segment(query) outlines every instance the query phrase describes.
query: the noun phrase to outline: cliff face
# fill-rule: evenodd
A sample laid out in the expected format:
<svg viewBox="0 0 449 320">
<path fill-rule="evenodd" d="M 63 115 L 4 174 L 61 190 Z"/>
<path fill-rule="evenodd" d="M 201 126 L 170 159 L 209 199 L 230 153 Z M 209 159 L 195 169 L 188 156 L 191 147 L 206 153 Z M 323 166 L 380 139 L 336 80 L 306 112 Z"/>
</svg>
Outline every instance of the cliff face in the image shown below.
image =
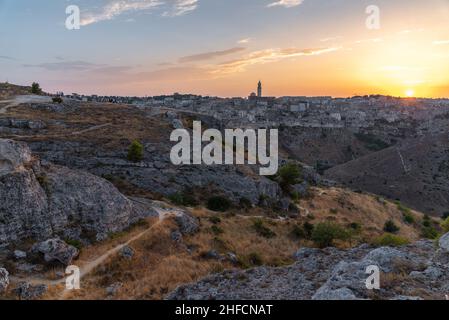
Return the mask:
<svg viewBox="0 0 449 320">
<path fill-rule="evenodd" d="M 0 243 L 16 242 L 28 238 L 43 240 L 53 236 L 60 236 L 77 240 L 88 237 L 97 240 L 105 238 L 108 233 L 122 230 L 143 217 L 156 214 L 151 208 L 146 208 L 135 204 L 119 192 L 111 183 L 88 173 L 49 164 L 41 166 L 39 161 L 32 158 L 30 150 L 25 144 L 1 139 L 0 144 Z"/>
</svg>

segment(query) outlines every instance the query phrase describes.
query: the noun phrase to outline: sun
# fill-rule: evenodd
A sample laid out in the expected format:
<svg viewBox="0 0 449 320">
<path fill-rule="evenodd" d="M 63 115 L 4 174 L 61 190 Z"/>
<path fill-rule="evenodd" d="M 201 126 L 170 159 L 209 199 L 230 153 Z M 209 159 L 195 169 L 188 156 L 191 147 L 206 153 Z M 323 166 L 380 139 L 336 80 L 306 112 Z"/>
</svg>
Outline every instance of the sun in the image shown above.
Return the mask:
<svg viewBox="0 0 449 320">
<path fill-rule="evenodd" d="M 407 89 L 405 92 L 406 97 L 414 97 L 415 95 L 415 93 L 413 89 Z"/>
</svg>

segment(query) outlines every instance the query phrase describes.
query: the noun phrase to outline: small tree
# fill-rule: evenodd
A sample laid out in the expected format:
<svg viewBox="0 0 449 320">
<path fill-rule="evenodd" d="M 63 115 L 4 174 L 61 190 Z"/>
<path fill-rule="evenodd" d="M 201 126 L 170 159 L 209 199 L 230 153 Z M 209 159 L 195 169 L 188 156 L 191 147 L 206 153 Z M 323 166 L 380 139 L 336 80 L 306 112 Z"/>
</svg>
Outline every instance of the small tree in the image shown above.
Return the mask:
<svg viewBox="0 0 449 320">
<path fill-rule="evenodd" d="M 42 89 L 40 87 L 39 83 L 33 82 L 31 88 L 32 95 L 33 94 L 39 95 L 42 94 Z"/>
<path fill-rule="evenodd" d="M 134 140 L 129 148 L 128 155 L 128 160 L 134 162 L 139 162 L 143 160 L 143 146 L 139 141 L 135 140 L 135 142 Z"/>
<path fill-rule="evenodd" d="M 292 185 L 296 184 L 301 176 L 301 171 L 297 164 L 291 163 L 284 165 L 279 171 L 279 177 L 280 181 L 279 181 L 281 186 L 284 191 L 288 191 Z"/>
<path fill-rule="evenodd" d="M 321 248 L 329 247 L 333 245 L 334 240 L 347 240 L 349 236 L 348 232 L 345 229 L 338 225 L 333 223 L 326 222 L 324 223 L 320 223 L 315 226 L 312 232 L 312 240 Z"/>
</svg>

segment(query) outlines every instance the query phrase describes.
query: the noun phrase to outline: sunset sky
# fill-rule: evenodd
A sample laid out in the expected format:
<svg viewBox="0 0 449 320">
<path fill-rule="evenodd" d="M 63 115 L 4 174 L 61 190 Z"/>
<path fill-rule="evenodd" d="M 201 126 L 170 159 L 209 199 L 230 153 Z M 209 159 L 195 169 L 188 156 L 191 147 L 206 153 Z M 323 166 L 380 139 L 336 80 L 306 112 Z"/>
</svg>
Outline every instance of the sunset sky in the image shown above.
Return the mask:
<svg viewBox="0 0 449 320">
<path fill-rule="evenodd" d="M 224 96 L 245 96 L 256 90 L 257 82 L 262 80 L 265 95 L 318 95 L 347 96 L 378 93 L 402 96 L 449 97 L 449 0 L 185 0 L 0 0 L 0 80 L 24 85 L 37 80 L 46 91 L 55 92 L 118 95 L 153 95 L 177 92 Z M 77 5 L 81 10 L 81 30 L 69 30 L 65 29 L 66 9 L 70 5 Z M 365 24 L 368 15 L 365 11 L 368 5 L 377 5 L 380 9 L 380 30 L 369 30 Z"/>
</svg>

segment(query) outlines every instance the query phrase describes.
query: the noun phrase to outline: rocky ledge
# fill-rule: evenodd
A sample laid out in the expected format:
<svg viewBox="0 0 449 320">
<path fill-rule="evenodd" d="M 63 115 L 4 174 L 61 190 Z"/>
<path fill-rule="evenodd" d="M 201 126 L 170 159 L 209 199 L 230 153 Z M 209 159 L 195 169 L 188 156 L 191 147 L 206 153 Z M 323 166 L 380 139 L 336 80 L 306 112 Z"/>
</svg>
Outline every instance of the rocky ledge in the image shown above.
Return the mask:
<svg viewBox="0 0 449 320">
<path fill-rule="evenodd" d="M 120 231 L 144 217 L 158 215 L 150 206 L 130 199 L 121 194 L 111 183 L 101 178 L 85 172 L 51 164 L 43 164 L 37 159 L 33 157 L 30 150 L 26 144 L 10 140 L 0 139 L 0 247 L 20 242 L 25 239 L 32 239 L 40 241 L 58 237 L 78 241 L 93 241 L 105 239 L 108 234 Z"/>
<path fill-rule="evenodd" d="M 304 248 L 298 251 L 295 255 L 296 263 L 290 266 L 277 268 L 261 267 L 245 271 L 233 270 L 210 276 L 196 283 L 181 286 L 168 295 L 167 299 L 176 300 L 249 300 L 253 299 L 298 300 L 344 300 L 367 299 L 411 300 L 432 299 L 444 299 L 449 292 L 449 233 L 440 239 L 438 245 L 431 241 L 424 240 L 405 246 L 397 248 L 388 247 L 374 248 L 365 245 L 349 250 L 339 250 L 335 248 L 320 249 Z M 368 266 L 377 266 L 380 271 L 380 290 L 368 290 L 365 283 L 370 275 L 367 271 Z"/>
</svg>

